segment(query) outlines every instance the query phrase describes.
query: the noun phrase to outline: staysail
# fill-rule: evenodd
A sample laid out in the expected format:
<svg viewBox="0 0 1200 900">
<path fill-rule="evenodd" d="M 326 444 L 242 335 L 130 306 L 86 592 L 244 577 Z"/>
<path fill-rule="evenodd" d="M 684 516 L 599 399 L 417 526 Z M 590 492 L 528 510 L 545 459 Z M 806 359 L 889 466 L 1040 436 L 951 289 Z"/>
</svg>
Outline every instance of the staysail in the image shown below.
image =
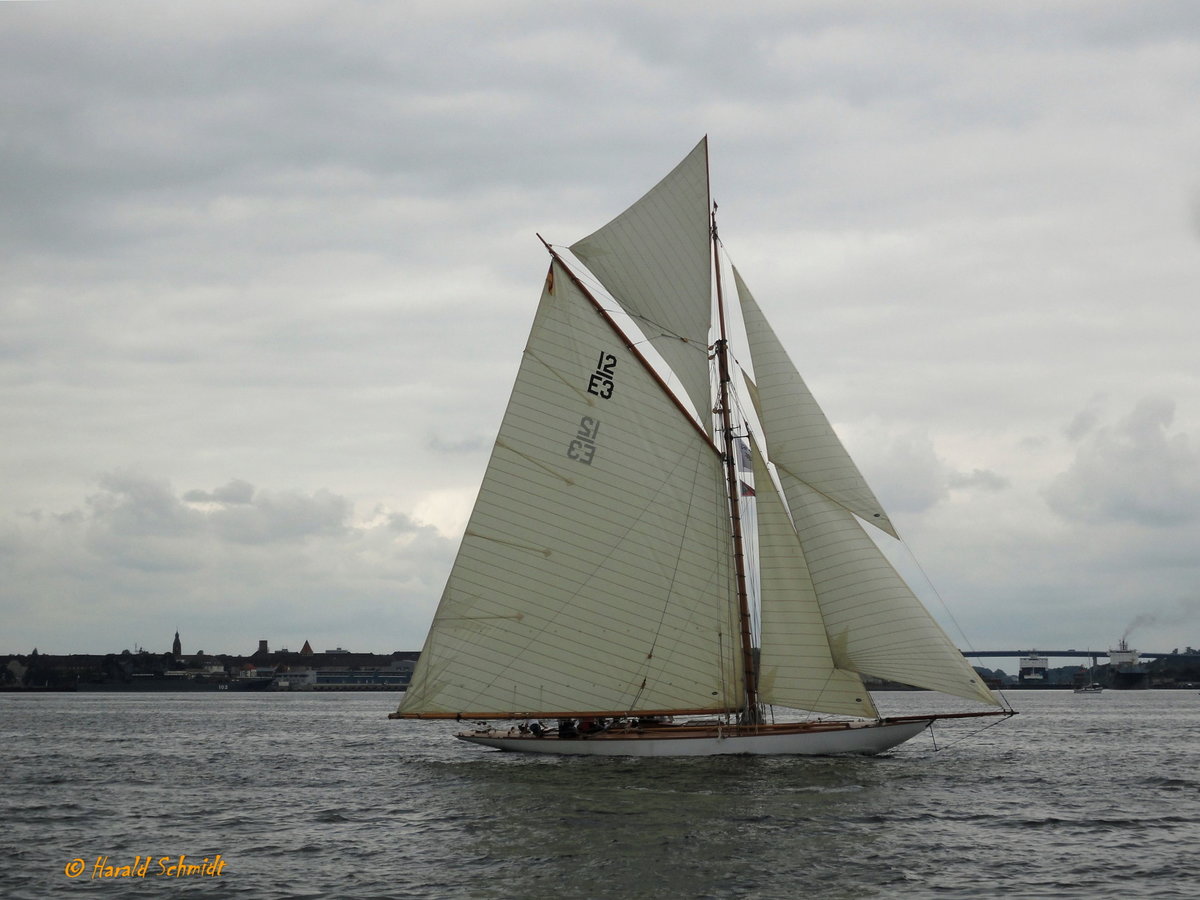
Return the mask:
<svg viewBox="0 0 1200 900">
<path fill-rule="evenodd" d="M 603 319 L 557 261 L 551 267 L 506 413 L 472 514 L 400 714 L 514 717 L 737 709 L 743 693 L 729 549 L 730 534 L 719 455 Z"/>
<path fill-rule="evenodd" d="M 762 407 L 761 415 L 771 423 L 769 430 L 764 426 L 768 454 L 773 464 L 788 471 L 848 510 L 895 537 L 896 533 L 877 499 L 838 437 L 735 268 L 733 272 L 754 367 L 757 401 Z"/>
<path fill-rule="evenodd" d="M 796 531 L 757 447 L 753 451 L 758 536 L 759 590 L 761 613 L 761 646 L 759 659 L 760 695 L 764 702 L 794 708 L 852 716 L 873 717 L 878 713 L 858 674 L 840 668 L 835 664 L 822 614 Z"/>
</svg>

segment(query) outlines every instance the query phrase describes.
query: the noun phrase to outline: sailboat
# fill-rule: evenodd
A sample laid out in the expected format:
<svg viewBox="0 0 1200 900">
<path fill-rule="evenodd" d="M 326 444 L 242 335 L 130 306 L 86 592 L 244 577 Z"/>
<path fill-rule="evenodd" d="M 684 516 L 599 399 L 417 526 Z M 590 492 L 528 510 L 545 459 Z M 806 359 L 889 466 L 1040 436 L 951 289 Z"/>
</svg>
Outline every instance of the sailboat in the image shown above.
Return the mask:
<svg viewBox="0 0 1200 900">
<path fill-rule="evenodd" d="M 1075 687 L 1074 692 L 1077 694 L 1098 694 L 1103 692 L 1104 688 L 1096 679 L 1095 664 L 1095 658 L 1093 656 L 1091 665 L 1088 672 L 1088 681 Z"/>
<path fill-rule="evenodd" d="M 707 137 L 666 177 L 616 219 L 566 249 L 549 244 L 550 265 L 515 384 L 468 524 L 407 691 L 392 718 L 475 722 L 457 738 L 499 750 L 579 755 L 688 756 L 727 754 L 875 754 L 897 746 L 940 719 L 1008 714 L 886 558 L 867 528 L 896 539 L 896 530 L 831 427 L 736 269 L 726 262 L 710 194 Z M 965 697 L 984 708 L 965 712 L 885 717 L 876 710 L 864 676 Z M 734 353 L 726 283 L 732 280 L 747 346 Z"/>
</svg>

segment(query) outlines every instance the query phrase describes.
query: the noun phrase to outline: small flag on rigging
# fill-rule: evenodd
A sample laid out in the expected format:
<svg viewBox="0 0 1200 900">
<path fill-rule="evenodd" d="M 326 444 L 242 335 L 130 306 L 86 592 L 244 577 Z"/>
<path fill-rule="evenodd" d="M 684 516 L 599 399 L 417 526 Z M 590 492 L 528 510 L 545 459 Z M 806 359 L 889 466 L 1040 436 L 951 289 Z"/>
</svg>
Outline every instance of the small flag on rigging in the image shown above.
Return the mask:
<svg viewBox="0 0 1200 900">
<path fill-rule="evenodd" d="M 745 470 L 752 470 L 752 460 L 750 448 L 748 442 L 743 439 L 738 439 L 736 443 L 737 445 L 738 458 L 740 467 Z"/>
</svg>

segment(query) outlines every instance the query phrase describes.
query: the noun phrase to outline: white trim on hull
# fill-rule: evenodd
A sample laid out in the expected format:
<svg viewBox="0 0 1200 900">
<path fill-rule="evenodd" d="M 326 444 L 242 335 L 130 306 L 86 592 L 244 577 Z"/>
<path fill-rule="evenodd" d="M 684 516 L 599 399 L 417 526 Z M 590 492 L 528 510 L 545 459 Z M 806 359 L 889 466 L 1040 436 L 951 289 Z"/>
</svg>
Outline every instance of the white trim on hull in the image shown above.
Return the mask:
<svg viewBox="0 0 1200 900">
<path fill-rule="evenodd" d="M 606 733 L 562 739 L 549 734 L 538 737 L 511 730 L 503 732 L 488 728 L 456 735 L 460 740 L 511 752 L 569 755 L 670 757 L 728 755 L 832 755 L 849 754 L 872 755 L 888 750 L 913 737 L 929 726 L 935 717 L 899 722 L 838 723 L 834 726 L 765 726 L 757 730 L 718 727 L 657 729 L 639 734 Z"/>
</svg>

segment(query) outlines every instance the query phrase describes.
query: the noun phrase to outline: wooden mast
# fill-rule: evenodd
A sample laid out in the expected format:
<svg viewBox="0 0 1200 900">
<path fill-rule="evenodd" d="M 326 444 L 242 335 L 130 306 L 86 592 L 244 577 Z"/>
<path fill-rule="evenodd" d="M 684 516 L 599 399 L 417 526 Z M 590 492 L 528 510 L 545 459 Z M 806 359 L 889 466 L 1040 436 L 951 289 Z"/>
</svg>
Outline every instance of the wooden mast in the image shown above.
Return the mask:
<svg viewBox="0 0 1200 900">
<path fill-rule="evenodd" d="M 718 407 L 723 437 L 724 459 L 732 533 L 733 547 L 740 626 L 740 640 L 743 659 L 746 707 L 743 717 L 743 724 L 758 724 L 761 720 L 758 695 L 757 668 L 753 651 L 749 602 L 746 580 L 744 543 L 741 522 L 736 450 L 730 405 L 730 372 L 725 310 L 722 284 L 718 234 L 715 216 L 716 206 L 714 202 L 710 215 L 719 332 L 715 347 L 718 369 L 719 392 Z"/>
</svg>

